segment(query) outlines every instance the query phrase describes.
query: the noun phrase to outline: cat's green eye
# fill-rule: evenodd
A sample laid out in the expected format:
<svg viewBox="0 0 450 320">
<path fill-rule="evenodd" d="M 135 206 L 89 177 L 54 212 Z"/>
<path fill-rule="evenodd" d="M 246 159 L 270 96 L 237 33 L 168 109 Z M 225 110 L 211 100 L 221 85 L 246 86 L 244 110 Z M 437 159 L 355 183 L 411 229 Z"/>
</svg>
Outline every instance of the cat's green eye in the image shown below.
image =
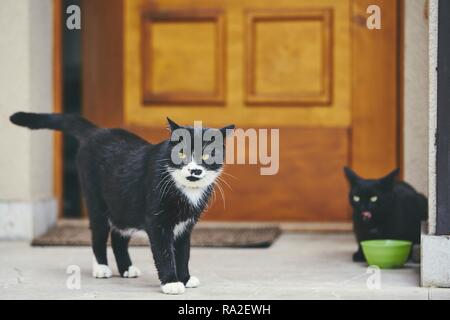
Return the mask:
<svg viewBox="0 0 450 320">
<path fill-rule="evenodd" d="M 206 161 L 207 160 L 211 157 L 210 156 L 209 154 L 203 154 L 202 156 L 202 160 Z"/>
<path fill-rule="evenodd" d="M 186 158 L 186 154 L 184 152 L 180 151 L 178 155 L 180 159 L 185 159 Z"/>
<path fill-rule="evenodd" d="M 372 196 L 370 199 L 371 202 L 376 202 L 378 199 L 378 197 L 376 196 Z"/>
<path fill-rule="evenodd" d="M 355 202 L 359 202 L 360 201 L 360 197 L 358 196 L 353 196 L 353 201 Z"/>
</svg>

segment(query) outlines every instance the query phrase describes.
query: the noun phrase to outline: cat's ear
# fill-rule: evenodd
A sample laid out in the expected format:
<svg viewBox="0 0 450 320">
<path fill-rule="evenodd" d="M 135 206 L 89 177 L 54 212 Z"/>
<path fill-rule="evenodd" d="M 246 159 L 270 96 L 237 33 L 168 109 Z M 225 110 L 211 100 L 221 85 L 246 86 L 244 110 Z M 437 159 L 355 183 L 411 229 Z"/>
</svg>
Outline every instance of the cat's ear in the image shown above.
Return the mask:
<svg viewBox="0 0 450 320">
<path fill-rule="evenodd" d="M 172 132 L 175 131 L 175 130 L 180 128 L 181 127 L 169 118 L 167 116 L 167 119 L 170 131 Z"/>
<path fill-rule="evenodd" d="M 382 187 L 386 189 L 390 189 L 393 187 L 395 180 L 399 173 L 400 169 L 398 168 L 397 168 L 385 176 L 380 179 L 380 183 Z"/>
<path fill-rule="evenodd" d="M 235 129 L 235 125 L 233 124 L 226 126 L 220 129 L 221 132 L 224 138 L 232 134 L 234 129 Z"/>
<path fill-rule="evenodd" d="M 361 179 L 353 170 L 348 167 L 344 167 L 344 172 L 347 178 L 347 179 L 351 185 L 353 185 L 357 183 Z"/>
</svg>

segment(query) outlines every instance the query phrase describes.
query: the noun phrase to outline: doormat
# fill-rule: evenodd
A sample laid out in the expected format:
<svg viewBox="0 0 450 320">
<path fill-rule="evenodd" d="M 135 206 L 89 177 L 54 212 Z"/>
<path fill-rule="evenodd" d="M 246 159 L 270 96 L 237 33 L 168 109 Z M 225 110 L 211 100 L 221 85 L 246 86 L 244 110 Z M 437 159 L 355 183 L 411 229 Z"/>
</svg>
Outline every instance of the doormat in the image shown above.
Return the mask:
<svg viewBox="0 0 450 320">
<path fill-rule="evenodd" d="M 247 248 L 267 248 L 277 239 L 281 232 L 280 228 L 276 225 L 266 225 L 246 223 L 242 225 L 230 223 L 220 223 L 204 224 L 200 223 L 194 227 L 191 237 L 191 245 L 195 247 L 224 247 Z M 91 233 L 87 220 L 64 220 L 59 222 L 57 226 L 41 236 L 36 238 L 31 242 L 33 246 L 91 246 Z M 134 246 L 149 246 L 148 238 L 144 232 L 138 232 L 133 235 L 129 245 Z"/>
</svg>

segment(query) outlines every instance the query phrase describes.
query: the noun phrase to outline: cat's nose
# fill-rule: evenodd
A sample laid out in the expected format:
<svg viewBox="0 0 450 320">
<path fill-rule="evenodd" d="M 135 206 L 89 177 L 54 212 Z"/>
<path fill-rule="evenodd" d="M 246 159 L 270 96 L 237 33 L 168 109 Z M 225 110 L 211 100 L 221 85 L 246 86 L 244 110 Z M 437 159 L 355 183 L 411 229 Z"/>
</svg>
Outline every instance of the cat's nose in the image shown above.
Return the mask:
<svg viewBox="0 0 450 320">
<path fill-rule="evenodd" d="M 202 174 L 203 170 L 201 169 L 190 169 L 189 171 L 192 175 L 199 176 Z"/>
</svg>

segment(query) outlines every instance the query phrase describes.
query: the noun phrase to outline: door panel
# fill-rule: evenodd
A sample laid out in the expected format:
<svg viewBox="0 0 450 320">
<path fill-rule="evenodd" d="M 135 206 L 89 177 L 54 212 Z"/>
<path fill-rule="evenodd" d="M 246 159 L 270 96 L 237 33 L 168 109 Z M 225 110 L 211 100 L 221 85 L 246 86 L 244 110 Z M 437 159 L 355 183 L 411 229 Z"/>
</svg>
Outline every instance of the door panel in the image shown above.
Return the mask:
<svg viewBox="0 0 450 320">
<path fill-rule="evenodd" d="M 186 104 L 193 105 L 201 103 L 210 104 L 224 103 L 225 68 L 224 62 L 225 50 L 225 34 L 223 12 L 216 10 L 205 10 L 201 9 L 196 11 L 188 10 L 174 10 L 170 11 L 146 10 L 141 19 L 141 44 L 142 48 L 140 57 L 135 57 L 142 63 L 134 65 L 142 70 L 141 76 L 144 83 L 143 90 L 143 106 L 153 106 L 173 104 Z"/>
<path fill-rule="evenodd" d="M 246 90 L 246 102 L 263 105 L 267 104 L 300 106 L 305 105 L 332 105 L 331 93 L 332 77 L 332 37 L 333 27 L 332 23 L 333 9 L 306 9 L 285 10 L 268 9 L 246 11 L 246 70 L 245 74 L 247 83 Z M 338 43 L 341 47 L 346 44 Z M 343 62 L 348 65 L 348 60 Z M 346 88 L 342 85 L 341 90 Z"/>
</svg>

